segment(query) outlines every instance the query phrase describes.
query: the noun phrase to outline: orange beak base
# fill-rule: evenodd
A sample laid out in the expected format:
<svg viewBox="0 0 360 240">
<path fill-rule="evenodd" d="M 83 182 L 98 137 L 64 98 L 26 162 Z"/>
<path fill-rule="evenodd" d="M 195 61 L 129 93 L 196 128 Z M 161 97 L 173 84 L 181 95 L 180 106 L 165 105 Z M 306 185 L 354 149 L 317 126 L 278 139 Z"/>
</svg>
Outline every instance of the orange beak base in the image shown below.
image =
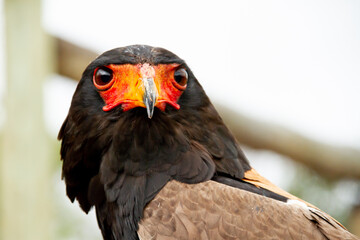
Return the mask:
<svg viewBox="0 0 360 240">
<path fill-rule="evenodd" d="M 152 106 L 152 108 L 156 107 L 165 112 L 166 104 L 168 104 L 178 110 L 180 107 L 177 103 L 178 99 L 186 88 L 186 86 L 181 86 L 174 80 L 174 73 L 179 66 L 179 64 L 161 64 L 154 66 L 147 63 L 134 65 L 130 64 L 117 65 L 113 64 L 105 66 L 113 71 L 113 79 L 105 86 L 98 86 L 94 80 L 94 84 L 98 90 L 105 103 L 103 110 L 108 112 L 120 104 L 124 112 L 136 107 L 142 107 L 146 108 Z M 151 117 L 149 113 L 154 110 L 148 109 L 148 114 L 150 119 Z M 95 77 L 96 69 L 94 72 L 94 79 Z"/>
</svg>

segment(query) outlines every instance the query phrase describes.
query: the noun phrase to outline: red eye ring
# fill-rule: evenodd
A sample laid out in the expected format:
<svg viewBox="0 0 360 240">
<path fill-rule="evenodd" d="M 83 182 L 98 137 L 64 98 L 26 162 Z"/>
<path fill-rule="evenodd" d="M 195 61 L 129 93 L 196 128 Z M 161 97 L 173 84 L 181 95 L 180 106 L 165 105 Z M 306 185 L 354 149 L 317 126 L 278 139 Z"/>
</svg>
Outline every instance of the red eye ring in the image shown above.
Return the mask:
<svg viewBox="0 0 360 240">
<path fill-rule="evenodd" d="M 180 90 L 185 90 L 187 85 L 188 79 L 188 74 L 185 68 L 178 68 L 174 73 L 174 78 L 173 85 Z"/>
<path fill-rule="evenodd" d="M 98 90 L 106 90 L 110 88 L 114 82 L 113 72 L 110 68 L 103 66 L 95 69 L 93 77 L 93 83 Z"/>
</svg>

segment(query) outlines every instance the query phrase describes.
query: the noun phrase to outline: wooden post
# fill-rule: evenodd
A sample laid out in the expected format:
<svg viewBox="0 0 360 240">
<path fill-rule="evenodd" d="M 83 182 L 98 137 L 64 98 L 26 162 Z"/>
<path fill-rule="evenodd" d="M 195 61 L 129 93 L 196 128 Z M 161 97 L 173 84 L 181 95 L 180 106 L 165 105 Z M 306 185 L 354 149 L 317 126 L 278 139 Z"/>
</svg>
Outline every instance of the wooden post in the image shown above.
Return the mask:
<svg viewBox="0 0 360 240">
<path fill-rule="evenodd" d="M 4 0 L 5 16 L 6 57 L 7 89 L 5 98 L 6 120 L 0 150 L 0 193 L 1 197 L 0 222 L 0 239 L 12 239 L 33 240 L 50 239 L 51 225 L 51 159 L 49 155 L 49 142 L 44 127 L 42 106 L 43 102 L 43 84 L 45 76 L 51 71 L 52 65 L 50 55 L 49 38 L 44 34 L 41 24 L 41 0 Z"/>
</svg>

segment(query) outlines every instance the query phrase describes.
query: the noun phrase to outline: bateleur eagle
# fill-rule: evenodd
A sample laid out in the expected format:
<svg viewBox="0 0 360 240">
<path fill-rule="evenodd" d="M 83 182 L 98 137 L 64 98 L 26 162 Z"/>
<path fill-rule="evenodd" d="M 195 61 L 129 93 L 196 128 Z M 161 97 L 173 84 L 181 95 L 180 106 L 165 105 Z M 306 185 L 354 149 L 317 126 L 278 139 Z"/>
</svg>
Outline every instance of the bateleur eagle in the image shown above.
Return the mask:
<svg viewBox="0 0 360 240">
<path fill-rule="evenodd" d="M 98 222 L 104 239 L 110 240 L 161 239 L 357 239 L 326 213 L 280 189 L 258 174 L 250 165 L 232 134 L 225 125 L 194 75 L 184 61 L 174 54 L 164 49 L 141 45 L 134 45 L 108 51 L 99 56 L 86 68 L 74 94 L 69 112 L 60 130 L 58 139 L 62 140 L 61 149 L 61 157 L 63 161 L 63 177 L 65 181 L 67 194 L 71 201 L 77 200 L 86 214 L 94 205 Z"/>
</svg>

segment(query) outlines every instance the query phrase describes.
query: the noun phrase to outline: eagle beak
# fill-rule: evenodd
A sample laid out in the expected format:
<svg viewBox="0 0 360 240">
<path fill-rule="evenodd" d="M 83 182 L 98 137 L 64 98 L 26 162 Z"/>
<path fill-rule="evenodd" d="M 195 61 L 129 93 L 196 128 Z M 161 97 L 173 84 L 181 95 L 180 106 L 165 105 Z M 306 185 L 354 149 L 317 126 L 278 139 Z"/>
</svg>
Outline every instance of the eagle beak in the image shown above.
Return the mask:
<svg viewBox="0 0 360 240">
<path fill-rule="evenodd" d="M 145 105 L 147 110 L 147 114 L 149 118 L 150 119 L 151 119 L 153 115 L 156 102 L 157 98 L 158 95 L 156 86 L 153 78 L 151 77 L 147 78 L 144 78 L 143 81 L 144 87 L 145 89 L 143 97 L 143 101 Z"/>
</svg>

